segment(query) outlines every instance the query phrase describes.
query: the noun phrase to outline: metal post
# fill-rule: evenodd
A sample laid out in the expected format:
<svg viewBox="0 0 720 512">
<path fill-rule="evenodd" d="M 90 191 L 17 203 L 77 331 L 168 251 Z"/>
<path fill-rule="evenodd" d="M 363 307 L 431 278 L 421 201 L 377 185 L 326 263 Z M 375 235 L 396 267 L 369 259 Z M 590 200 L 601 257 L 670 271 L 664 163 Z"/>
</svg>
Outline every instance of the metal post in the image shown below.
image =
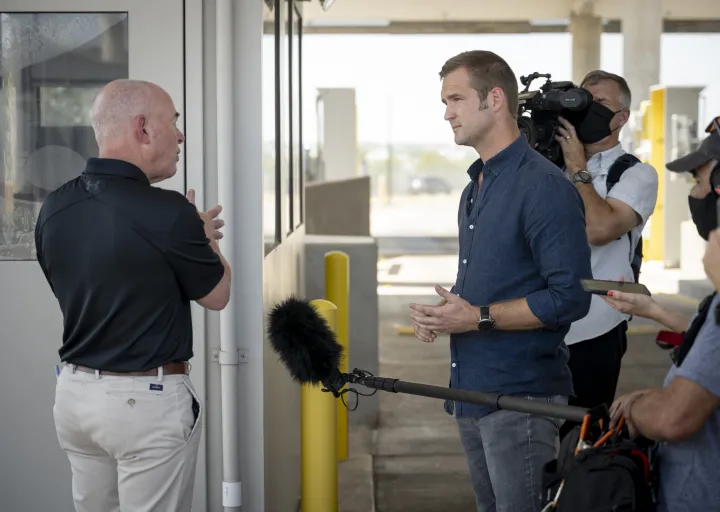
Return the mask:
<svg viewBox="0 0 720 512">
<path fill-rule="evenodd" d="M 301 390 L 301 447 L 302 489 L 301 494 L 302 512 L 338 512 L 338 470 L 337 447 L 337 409 L 336 400 L 332 393 L 322 391 L 322 386 L 304 384 Z M 327 300 L 315 300 L 310 303 L 324 319 L 331 330 L 335 331 L 337 323 L 337 307 Z"/>
<path fill-rule="evenodd" d="M 330 251 L 325 254 L 325 299 L 337 306 L 337 326 L 336 333 L 338 342 L 343 348 L 343 356 L 340 367 L 340 372 L 348 373 L 349 340 L 349 255 L 341 251 Z M 348 411 L 341 400 L 337 400 L 338 412 L 337 430 L 338 442 L 338 457 L 340 461 L 347 460 L 349 448 L 348 435 Z"/>
<path fill-rule="evenodd" d="M 233 312 L 235 301 L 231 292 L 230 304 L 220 313 L 220 350 L 219 357 L 221 380 L 222 441 L 223 457 L 223 478 L 222 487 L 224 511 L 239 510 L 242 504 L 242 488 L 240 470 L 239 387 L 239 352 L 236 333 L 235 316 Z M 218 0 L 216 4 L 217 114 L 218 191 L 220 201 L 223 207 L 223 214 L 226 219 L 234 219 L 234 182 L 235 176 L 234 153 L 233 96 L 234 87 L 233 44 L 233 2 L 229 0 Z M 221 246 L 225 257 L 232 266 L 235 261 L 235 246 L 233 232 L 226 230 Z"/>
</svg>

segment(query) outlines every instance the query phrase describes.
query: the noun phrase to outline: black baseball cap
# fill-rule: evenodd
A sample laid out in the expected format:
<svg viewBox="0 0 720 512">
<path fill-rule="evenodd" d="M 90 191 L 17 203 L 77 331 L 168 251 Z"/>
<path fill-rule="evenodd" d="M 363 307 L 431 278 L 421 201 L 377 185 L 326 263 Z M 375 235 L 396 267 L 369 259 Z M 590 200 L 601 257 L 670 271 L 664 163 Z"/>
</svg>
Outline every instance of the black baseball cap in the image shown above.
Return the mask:
<svg viewBox="0 0 720 512">
<path fill-rule="evenodd" d="M 667 169 L 674 172 L 691 172 L 712 160 L 716 160 L 720 161 L 720 115 L 710 122 L 705 132 L 709 134 L 702 142 L 697 150 L 666 164 Z"/>
</svg>

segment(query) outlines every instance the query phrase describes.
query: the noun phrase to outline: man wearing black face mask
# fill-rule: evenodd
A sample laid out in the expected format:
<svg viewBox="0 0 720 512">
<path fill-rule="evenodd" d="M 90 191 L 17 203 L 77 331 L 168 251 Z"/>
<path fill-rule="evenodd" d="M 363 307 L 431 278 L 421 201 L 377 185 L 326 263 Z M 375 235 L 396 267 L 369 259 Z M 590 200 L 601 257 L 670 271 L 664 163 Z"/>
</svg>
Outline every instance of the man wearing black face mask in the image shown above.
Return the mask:
<svg viewBox="0 0 720 512">
<path fill-rule="evenodd" d="M 692 219 L 696 226 L 699 234 L 703 239 L 708 240 L 710 232 L 718 227 L 716 204 L 719 196 L 712 188 L 710 180 L 711 173 L 716 167 L 720 158 L 720 133 L 717 133 L 717 120 L 708 126 L 706 131 L 711 134 L 705 138 L 697 150 L 681 158 L 667 164 L 667 169 L 674 172 L 686 172 L 691 174 L 696 182 L 689 195 L 689 206 Z"/>
<path fill-rule="evenodd" d="M 591 264 L 594 279 L 617 280 L 620 275 L 627 281 L 635 281 L 639 266 L 635 252 L 645 224 L 655 208 L 658 186 L 658 177 L 654 168 L 625 153 L 619 141 L 619 130 L 628 122 L 631 93 L 626 82 L 622 77 L 602 71 L 593 71 L 583 79 L 581 86 L 592 94 L 594 101 L 587 110 L 568 119 L 560 118 L 557 139 L 563 151 L 567 176 L 575 184 L 583 199 L 586 211 L 586 230 L 591 249 Z M 626 350 L 628 315 L 615 310 L 595 294 L 592 298 L 590 311 L 584 318 L 573 323 L 565 339 L 570 351 L 569 366 L 572 374 L 575 396 L 570 398 L 569 404 L 592 408 L 603 403 L 610 407 L 614 399 L 623 356 Z M 560 436 L 564 437 L 576 424 L 567 421 L 561 429 Z"/>
</svg>

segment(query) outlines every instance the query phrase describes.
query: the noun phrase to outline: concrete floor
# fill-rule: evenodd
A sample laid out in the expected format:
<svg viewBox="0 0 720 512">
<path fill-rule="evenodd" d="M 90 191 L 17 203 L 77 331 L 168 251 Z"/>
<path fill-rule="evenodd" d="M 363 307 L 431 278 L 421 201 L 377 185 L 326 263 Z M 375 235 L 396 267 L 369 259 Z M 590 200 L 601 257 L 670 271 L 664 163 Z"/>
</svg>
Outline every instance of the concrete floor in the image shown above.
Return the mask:
<svg viewBox="0 0 720 512">
<path fill-rule="evenodd" d="M 454 422 L 443 410 L 443 401 L 416 396 L 384 393 L 380 397 L 380 421 L 376 432 L 355 431 L 350 434 L 353 439 L 350 459 L 340 464 L 340 512 L 401 512 L 474 511 L 474 502 L 465 460 Z M 448 386 L 448 337 L 442 337 L 432 344 L 425 344 L 408 335 L 398 334 L 396 325 L 409 323 L 409 302 L 434 302 L 434 296 L 384 295 L 380 297 L 380 376 L 440 386 Z M 670 365 L 669 353 L 658 348 L 654 341 L 658 325 L 641 319 L 632 322 L 618 393 L 643 387 L 660 386 Z M 674 310 L 690 315 L 696 309 L 692 301 L 674 296 L 658 296 L 658 300 L 668 303 Z"/>
</svg>

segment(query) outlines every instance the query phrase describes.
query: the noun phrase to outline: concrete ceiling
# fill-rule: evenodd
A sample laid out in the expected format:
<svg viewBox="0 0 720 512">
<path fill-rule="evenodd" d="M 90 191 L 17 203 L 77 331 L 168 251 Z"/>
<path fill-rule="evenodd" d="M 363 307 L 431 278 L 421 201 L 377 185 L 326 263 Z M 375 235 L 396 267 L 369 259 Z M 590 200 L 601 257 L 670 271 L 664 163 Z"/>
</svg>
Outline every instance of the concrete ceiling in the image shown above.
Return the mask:
<svg viewBox="0 0 720 512">
<path fill-rule="evenodd" d="M 303 9 L 306 32 L 345 33 L 494 33 L 559 32 L 567 31 L 567 25 L 571 12 L 594 15 L 605 19 L 605 32 L 619 32 L 624 12 L 633 7 L 634 0 L 506 0 L 501 2 L 496 0 L 335 0 L 327 11 L 323 10 L 320 0 L 304 0 Z M 656 0 L 663 7 L 665 32 L 720 32 L 720 0 Z"/>
</svg>

